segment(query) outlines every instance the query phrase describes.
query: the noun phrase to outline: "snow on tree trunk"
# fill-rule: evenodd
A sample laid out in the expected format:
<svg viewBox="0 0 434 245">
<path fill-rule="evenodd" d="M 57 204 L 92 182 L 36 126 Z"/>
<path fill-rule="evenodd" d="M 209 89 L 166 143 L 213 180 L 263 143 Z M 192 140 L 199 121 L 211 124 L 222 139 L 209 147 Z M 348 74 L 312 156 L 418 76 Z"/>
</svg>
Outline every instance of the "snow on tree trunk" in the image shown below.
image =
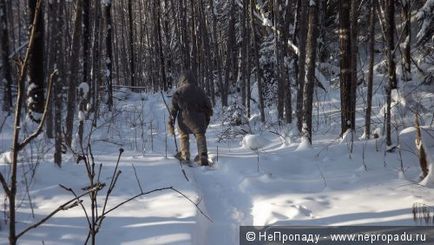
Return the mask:
<svg viewBox="0 0 434 245">
<path fill-rule="evenodd" d="M 102 0 L 104 14 L 105 24 L 105 49 L 106 47 L 105 54 L 105 73 L 104 71 L 105 79 L 105 87 L 104 85 L 105 90 L 106 100 L 105 100 L 110 111 L 112 110 L 113 103 L 113 99 L 112 76 L 112 64 L 113 60 L 112 47 L 112 21 L 111 12 L 112 0 Z"/>
</svg>

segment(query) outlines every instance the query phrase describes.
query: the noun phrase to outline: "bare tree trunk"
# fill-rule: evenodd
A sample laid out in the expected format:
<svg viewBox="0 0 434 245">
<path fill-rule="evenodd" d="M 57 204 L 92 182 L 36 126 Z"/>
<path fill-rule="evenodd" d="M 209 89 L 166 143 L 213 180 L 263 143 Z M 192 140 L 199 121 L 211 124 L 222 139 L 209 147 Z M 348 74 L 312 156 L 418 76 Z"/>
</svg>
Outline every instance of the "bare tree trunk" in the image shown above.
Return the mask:
<svg viewBox="0 0 434 245">
<path fill-rule="evenodd" d="M 190 38 L 191 44 L 191 55 L 190 54 L 191 62 L 191 70 L 194 75 L 200 84 L 200 80 L 198 76 L 200 68 L 199 69 L 200 64 L 198 64 L 197 38 L 196 31 L 197 27 L 196 22 L 196 17 L 195 4 L 196 6 L 195 0 L 190 0 L 190 10 L 191 12 L 189 16 L 190 16 L 190 30 L 191 40 Z"/>
<path fill-rule="evenodd" d="M 222 106 L 228 106 L 228 98 L 230 87 L 233 85 L 236 78 L 235 76 L 236 56 L 236 49 L 235 44 L 236 46 L 235 27 L 236 21 L 235 10 L 236 6 L 235 5 L 235 0 L 231 0 L 230 17 L 229 21 L 228 34 L 227 32 L 228 37 L 226 45 L 227 47 L 226 59 L 225 70 L 225 76 L 224 85 L 220 88 L 221 92 Z"/>
<path fill-rule="evenodd" d="M 186 0 L 180 0 L 181 7 L 180 15 L 181 13 L 181 32 L 182 40 L 183 60 L 183 70 L 187 70 L 191 68 L 190 55 L 190 51 L 188 34 L 187 25 L 187 12 L 188 14 Z"/>
<path fill-rule="evenodd" d="M 82 27 L 82 31 L 83 35 L 82 36 L 83 58 L 83 73 L 82 82 L 87 84 L 90 85 L 90 69 L 89 69 L 91 64 L 90 59 L 90 46 L 91 40 L 90 19 L 90 2 L 92 1 L 84 0 L 83 0 L 82 15 L 82 21 L 83 19 Z"/>
<path fill-rule="evenodd" d="M 369 57 L 367 89 L 367 101 L 365 121 L 365 135 L 368 140 L 371 134 L 371 118 L 372 104 L 373 82 L 373 76 L 374 58 L 375 54 L 374 50 L 375 42 L 375 0 L 370 0 L 369 27 L 369 43 L 368 45 Z"/>
<path fill-rule="evenodd" d="M 386 56 L 388 67 L 388 84 L 386 87 L 386 99 L 387 103 L 386 116 L 386 143 L 388 146 L 392 145 L 391 132 L 391 93 L 392 89 L 397 89 L 396 72 L 396 67 L 394 57 L 394 48 L 395 50 L 394 36 L 395 20 L 394 22 L 395 14 L 395 4 L 393 0 L 386 0 L 386 21 L 387 25 L 385 29 L 386 35 L 387 46 L 386 47 Z"/>
<path fill-rule="evenodd" d="M 99 110 L 99 93 L 102 79 L 101 76 L 101 45 L 102 41 L 101 32 L 102 25 L 101 0 L 95 0 L 94 3 L 94 7 L 93 32 L 92 55 L 92 72 L 91 74 L 92 88 L 90 91 L 90 102 L 92 107 L 95 112 Z"/>
<path fill-rule="evenodd" d="M 310 145 L 312 143 L 312 118 L 313 96 L 315 81 L 315 66 L 317 45 L 318 29 L 317 22 L 318 24 L 318 10 L 319 4 L 318 0 L 311 0 L 309 4 L 309 20 L 307 40 L 306 65 L 306 78 L 304 86 L 303 120 L 303 125 L 302 134 L 303 138 L 307 139 Z"/>
<path fill-rule="evenodd" d="M 250 10 L 250 26 L 252 34 L 253 52 L 255 65 L 256 67 L 256 73 L 259 101 L 259 106 L 261 118 L 261 122 L 265 122 L 265 112 L 264 103 L 263 92 L 262 77 L 260 65 L 259 60 L 259 46 L 257 42 L 257 37 L 254 20 L 254 16 L 255 0 L 251 0 Z"/>
<path fill-rule="evenodd" d="M 402 8 L 401 15 L 404 22 L 404 31 L 403 29 L 404 37 L 404 41 L 405 42 L 401 43 L 401 48 L 403 49 L 402 54 L 401 62 L 402 64 L 402 79 L 403 81 L 407 81 L 412 80 L 411 69 L 411 9 L 410 4 L 411 6 L 410 0 L 402 0 Z"/>
<path fill-rule="evenodd" d="M 129 48 L 130 58 L 129 62 L 130 68 L 130 85 L 132 86 L 136 86 L 135 77 L 135 62 L 134 43 L 134 33 L 133 28 L 134 24 L 133 19 L 132 0 L 128 0 L 128 4 L 129 24 Z"/>
<path fill-rule="evenodd" d="M 299 132 L 302 132 L 303 114 L 303 93 L 305 77 L 306 43 L 305 41 L 307 37 L 307 28 L 308 24 L 306 16 L 308 16 L 308 1 L 303 0 L 299 0 L 298 4 L 299 12 L 301 14 L 297 14 L 297 20 L 299 47 L 299 56 L 297 60 L 298 64 L 297 90 L 297 102 L 296 106 L 297 122 L 297 127 L 299 130 Z"/>
<path fill-rule="evenodd" d="M 198 12 L 199 20 L 199 26 L 201 41 L 202 46 L 200 50 L 202 54 L 202 58 L 204 63 L 204 67 L 203 70 L 206 81 L 205 87 L 206 87 L 207 94 L 210 98 L 214 92 L 214 87 L 212 63 L 212 55 L 210 39 L 209 32 L 209 28 L 207 24 L 206 11 L 205 12 L 206 7 L 203 0 L 199 0 Z"/>
<path fill-rule="evenodd" d="M 290 10 L 291 4 L 287 0 L 284 7 L 280 2 L 281 10 L 283 7 L 283 17 L 284 21 L 282 23 L 281 30 L 282 34 L 280 44 L 282 48 L 283 56 L 283 67 L 284 71 L 282 73 L 283 79 L 284 101 L 285 113 L 284 117 L 286 123 L 292 123 L 292 109 L 293 111 L 292 104 L 291 84 L 291 80 L 289 77 L 288 72 L 289 66 L 288 68 L 285 61 L 289 56 L 288 50 L 286 42 L 289 38 L 289 22 L 291 14 L 291 8 Z"/>
<path fill-rule="evenodd" d="M 105 93 L 107 97 L 107 101 L 106 102 L 111 112 L 113 105 L 113 98 L 112 79 L 112 75 L 113 71 L 112 66 L 113 62 L 112 45 L 112 20 L 111 13 L 112 1 L 108 0 L 103 2 L 103 7 L 105 23 L 105 49 L 106 47 L 105 56 L 105 73 L 104 71 L 105 77 Z"/>
<path fill-rule="evenodd" d="M 82 15 L 82 4 L 84 0 L 77 1 L 75 22 L 74 23 L 74 32 L 72 40 L 72 46 L 70 56 L 70 61 L 69 72 L 70 70 L 69 81 L 68 94 L 67 103 L 68 107 L 67 108 L 66 122 L 65 143 L 67 146 L 71 147 L 72 140 L 75 110 L 76 108 L 76 91 L 77 87 L 76 82 L 78 78 L 77 76 L 79 71 L 80 64 L 79 55 L 81 35 Z"/>
<path fill-rule="evenodd" d="M 161 16 L 161 8 L 160 3 L 159 1 L 155 1 L 155 8 L 156 14 L 155 18 L 156 22 L 155 26 L 158 43 L 157 45 L 158 49 L 159 62 L 160 64 L 159 66 L 160 70 L 159 72 L 161 77 L 162 87 L 166 92 L 168 88 L 168 85 L 165 66 L 165 60 L 163 50 L 163 43 L 161 31 L 161 26 L 160 22 Z"/>
<path fill-rule="evenodd" d="M 29 116 L 32 120 L 36 122 L 40 122 L 40 118 L 44 108 L 44 41 L 44 16 L 42 11 L 44 7 L 42 7 L 40 15 L 38 17 L 35 27 L 35 33 L 34 48 L 31 55 L 30 59 L 29 76 L 30 80 L 30 84 L 27 92 L 28 100 L 28 110 Z M 30 17 L 31 21 L 35 15 L 36 3 L 38 2 L 35 0 L 29 0 Z"/>
<path fill-rule="evenodd" d="M 425 178 L 428 174 L 429 172 L 427 156 L 425 150 L 422 139 L 422 136 L 420 127 L 419 116 L 418 111 L 417 113 L 416 111 L 415 116 L 416 137 L 415 142 L 417 151 L 418 159 L 419 157 L 419 162 L 422 172 L 421 178 Z"/>
<path fill-rule="evenodd" d="M 358 18 L 358 12 L 359 0 L 351 0 L 351 8 L 350 12 L 351 24 L 350 38 L 351 46 L 351 81 L 350 100 L 351 104 L 350 105 L 350 109 L 351 129 L 353 132 L 355 131 L 356 115 L 357 81 L 358 83 L 357 70 L 357 65 L 358 43 L 358 28 L 357 24 Z"/>
<path fill-rule="evenodd" d="M 281 46 L 282 32 L 283 30 L 281 22 L 283 18 L 280 13 L 280 9 L 281 7 L 278 0 L 273 0 L 272 3 L 273 3 L 274 23 L 275 28 L 274 31 L 274 35 L 276 63 L 276 70 L 277 85 L 278 83 L 277 90 L 277 107 L 279 124 L 283 120 L 284 114 L 284 86 L 285 80 L 284 82 L 285 74 L 284 61 L 283 57 L 284 53 Z"/>
<path fill-rule="evenodd" d="M 7 17 L 6 12 L 7 14 L 6 7 L 6 0 L 0 0 L 0 25 L 2 26 L 1 31 L 1 50 L 0 48 L 2 62 L 3 80 L 2 82 L 4 87 L 3 100 L 3 106 L 2 110 L 6 112 L 12 112 L 12 83 L 11 68 L 9 60 L 10 51 L 9 48 L 9 31 Z"/>
<path fill-rule="evenodd" d="M 247 108 L 247 102 L 246 98 L 247 94 L 247 80 L 250 73 L 251 72 L 247 70 L 249 59 L 248 54 L 249 44 L 249 40 L 248 19 L 249 9 L 248 0 L 243 0 L 243 11 L 241 23 L 242 31 L 242 38 L 241 61 L 241 78 L 242 76 L 241 83 L 241 104 Z"/>
<path fill-rule="evenodd" d="M 40 33 L 40 29 L 38 29 L 38 21 L 41 25 L 42 3 L 42 0 L 39 0 L 34 3 L 29 2 L 29 6 L 32 7 L 31 12 L 33 17 L 31 22 L 32 28 L 29 37 L 29 42 L 23 62 L 19 68 L 17 97 L 15 107 L 14 129 L 13 134 L 11 167 L 10 180 L 10 187 L 3 183 L 5 182 L 3 175 L 0 173 L 5 194 L 8 196 L 9 202 L 9 245 L 16 245 L 18 238 L 16 232 L 16 203 L 17 185 L 18 153 L 29 141 L 20 143 L 21 118 L 21 114 L 24 102 L 25 78 L 26 71 L 32 59 L 29 59 L 30 53 L 34 50 L 37 38 L 40 38 L 38 46 L 43 46 L 43 38 L 37 37 Z M 42 125 L 45 119 L 45 115 L 42 115 L 38 128 L 38 134 L 32 134 L 34 139 L 42 130 Z M 51 87 L 49 87 L 49 95 L 50 91 Z M 45 111 L 43 105 L 43 113 Z M 26 140 L 30 139 L 31 138 L 26 138 Z"/>
<path fill-rule="evenodd" d="M 64 49 L 63 37 L 64 33 L 64 18 L 55 18 L 54 24 L 54 28 L 53 33 L 55 33 L 54 40 L 54 44 L 55 56 L 54 60 L 55 66 L 58 70 L 58 74 L 55 79 L 53 91 L 55 96 L 51 99 L 54 101 L 54 136 L 55 142 L 54 163 L 60 167 L 62 162 L 62 149 L 63 145 L 62 126 L 63 98 L 62 94 L 63 80 L 65 72 L 63 58 L 65 54 Z M 66 1 L 62 0 L 54 3 L 55 13 L 57 13 L 53 16 L 64 16 L 63 6 Z"/>
<path fill-rule="evenodd" d="M 351 23 L 350 19 L 351 5 L 351 1 L 344 0 L 340 0 L 339 5 L 339 34 L 340 56 L 340 82 L 341 104 L 341 134 L 344 134 L 347 130 L 352 128 L 352 113 L 351 115 L 352 107 L 351 108 L 352 101 L 351 97 L 352 91 L 352 81 L 351 58 Z"/>
<path fill-rule="evenodd" d="M 218 42 L 217 29 L 217 17 L 215 13 L 214 12 L 214 3 L 213 5 L 214 0 L 209 0 L 211 10 L 212 18 L 212 26 L 213 24 L 212 33 L 212 37 L 213 47 L 214 57 L 215 63 L 217 67 L 217 78 L 218 86 L 223 86 L 222 69 L 222 63 L 219 56 L 220 55 Z M 213 104 L 215 104 L 215 100 L 215 96 L 211 97 L 214 98 L 213 100 Z"/>
</svg>

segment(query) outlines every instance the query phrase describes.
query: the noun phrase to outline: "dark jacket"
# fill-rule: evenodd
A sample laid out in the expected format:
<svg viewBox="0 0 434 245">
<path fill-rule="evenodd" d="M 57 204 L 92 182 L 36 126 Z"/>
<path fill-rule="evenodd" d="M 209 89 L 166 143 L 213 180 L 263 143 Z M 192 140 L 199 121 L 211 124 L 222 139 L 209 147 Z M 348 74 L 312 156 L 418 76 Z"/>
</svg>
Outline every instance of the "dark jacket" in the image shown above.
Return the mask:
<svg viewBox="0 0 434 245">
<path fill-rule="evenodd" d="M 211 103 L 203 90 L 197 86 L 193 77 L 187 74 L 188 75 L 182 75 L 172 99 L 172 104 L 171 115 L 173 119 L 178 119 L 178 126 L 181 131 L 188 134 L 197 134 L 199 133 L 204 134 L 207 128 L 213 112 Z"/>
</svg>

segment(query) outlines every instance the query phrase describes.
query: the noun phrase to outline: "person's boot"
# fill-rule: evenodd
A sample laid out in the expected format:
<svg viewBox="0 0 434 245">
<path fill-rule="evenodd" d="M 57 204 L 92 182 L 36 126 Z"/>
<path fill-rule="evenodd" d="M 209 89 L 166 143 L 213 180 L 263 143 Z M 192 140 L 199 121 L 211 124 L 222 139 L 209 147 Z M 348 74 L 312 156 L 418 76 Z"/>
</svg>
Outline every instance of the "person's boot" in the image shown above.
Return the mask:
<svg viewBox="0 0 434 245">
<path fill-rule="evenodd" d="M 210 165 L 208 160 L 208 156 L 207 153 L 202 153 L 200 157 L 200 165 L 203 166 L 208 166 Z"/>
<path fill-rule="evenodd" d="M 196 162 L 198 162 L 199 165 L 205 166 L 209 166 L 208 157 L 207 151 L 208 153 L 206 142 L 206 138 L 204 134 L 195 134 L 195 139 L 196 137 L 198 152 L 201 154 L 197 156 L 198 158 Z"/>
<path fill-rule="evenodd" d="M 200 159 L 199 155 L 196 155 L 194 158 L 194 162 L 198 164 L 200 164 Z"/>
<path fill-rule="evenodd" d="M 202 154 L 200 155 L 202 156 L 196 155 L 193 161 L 199 165 L 204 166 L 208 166 L 210 165 L 208 159 L 208 157 L 206 153 Z"/>
<path fill-rule="evenodd" d="M 179 152 L 175 155 L 175 158 L 179 160 L 180 161 L 182 162 L 180 163 L 189 164 L 190 162 L 190 157 L 189 153 Z"/>
</svg>

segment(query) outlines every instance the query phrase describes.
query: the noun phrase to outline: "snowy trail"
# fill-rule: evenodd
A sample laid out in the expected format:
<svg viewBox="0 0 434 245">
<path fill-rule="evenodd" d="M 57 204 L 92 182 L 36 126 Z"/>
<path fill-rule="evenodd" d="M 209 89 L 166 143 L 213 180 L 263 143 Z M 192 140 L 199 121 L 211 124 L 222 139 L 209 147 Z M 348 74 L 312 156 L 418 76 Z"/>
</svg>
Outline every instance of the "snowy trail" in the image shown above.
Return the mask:
<svg viewBox="0 0 434 245">
<path fill-rule="evenodd" d="M 414 225 L 411 209 L 414 203 L 433 204 L 434 190 L 414 184 L 420 172 L 417 159 L 411 152 L 414 145 L 414 130 L 406 129 L 399 137 L 406 147 L 402 157 L 405 173 L 400 172 L 401 164 L 398 153 L 384 154 L 381 140 L 356 141 L 353 154 L 349 154 L 347 143 L 334 140 L 335 135 L 319 135 L 312 148 L 299 147 L 299 140 L 295 137 L 284 143 L 280 138 L 264 129 L 258 131 L 250 139 L 256 139 L 261 148 L 257 151 L 243 143 L 243 139 L 237 138 L 224 142 L 218 142 L 218 136 L 223 130 L 217 114 L 206 135 L 210 157 L 215 157 L 218 149 L 219 159 L 215 169 L 184 167 L 191 182 L 186 181 L 180 170 L 179 162 L 169 155 L 176 151 L 172 138 L 166 136 L 167 111 L 159 95 L 149 96 L 132 94 L 130 99 L 117 106 L 122 113 L 114 124 L 106 125 L 95 133 L 93 149 L 97 163 L 103 163 L 102 181 L 109 182 L 115 165 L 120 146 L 125 149 L 120 166 L 122 173 L 109 201 L 111 207 L 137 194 L 139 189 L 132 164 L 145 191 L 172 185 L 193 201 L 211 218 L 211 222 L 197 210 L 195 206 L 176 192 L 159 192 L 133 201 L 110 214 L 98 235 L 98 243 L 105 244 L 199 245 L 238 244 L 240 225 Z M 26 201 L 25 190 L 19 190 L 21 203 L 19 217 L 21 228 L 43 217 L 72 196 L 57 185 L 61 184 L 78 191 L 88 183 L 84 166 L 76 163 L 71 155 L 66 155 L 62 168 L 53 167 L 52 154 L 43 156 L 31 187 L 31 193 L 36 219 L 31 218 L 31 209 Z M 68 245 L 83 244 L 88 229 L 83 211 L 78 208 L 60 213 L 44 225 L 24 236 L 21 244 L 44 244 Z M 1 134 L 0 139 L 0 148 L 9 144 L 10 134 Z M 8 244 L 6 230 L 0 228 L 0 245 Z M 0 169 L 7 171 L 8 166 L 4 159 L 6 153 L 0 155 Z M 196 153 L 194 137 L 190 137 L 192 156 Z M 434 142 L 427 142 L 427 147 L 433 150 Z M 169 158 L 164 157 L 167 150 Z M 139 128 L 138 123 L 145 123 Z M 90 203 L 84 199 L 85 205 Z"/>
<path fill-rule="evenodd" d="M 249 196 L 242 192 L 239 187 L 240 177 L 232 173 L 230 174 L 220 169 L 212 170 L 208 170 L 203 167 L 194 168 L 189 171 L 192 175 L 192 181 L 196 187 L 201 198 L 201 206 L 207 214 L 212 219 L 212 223 L 199 214 L 198 221 L 198 234 L 193 242 L 198 245 L 203 244 L 207 244 L 211 245 L 218 244 L 238 244 L 238 227 L 241 225 L 247 225 L 251 224 L 253 219 L 250 213 L 251 207 L 251 202 Z"/>
</svg>

